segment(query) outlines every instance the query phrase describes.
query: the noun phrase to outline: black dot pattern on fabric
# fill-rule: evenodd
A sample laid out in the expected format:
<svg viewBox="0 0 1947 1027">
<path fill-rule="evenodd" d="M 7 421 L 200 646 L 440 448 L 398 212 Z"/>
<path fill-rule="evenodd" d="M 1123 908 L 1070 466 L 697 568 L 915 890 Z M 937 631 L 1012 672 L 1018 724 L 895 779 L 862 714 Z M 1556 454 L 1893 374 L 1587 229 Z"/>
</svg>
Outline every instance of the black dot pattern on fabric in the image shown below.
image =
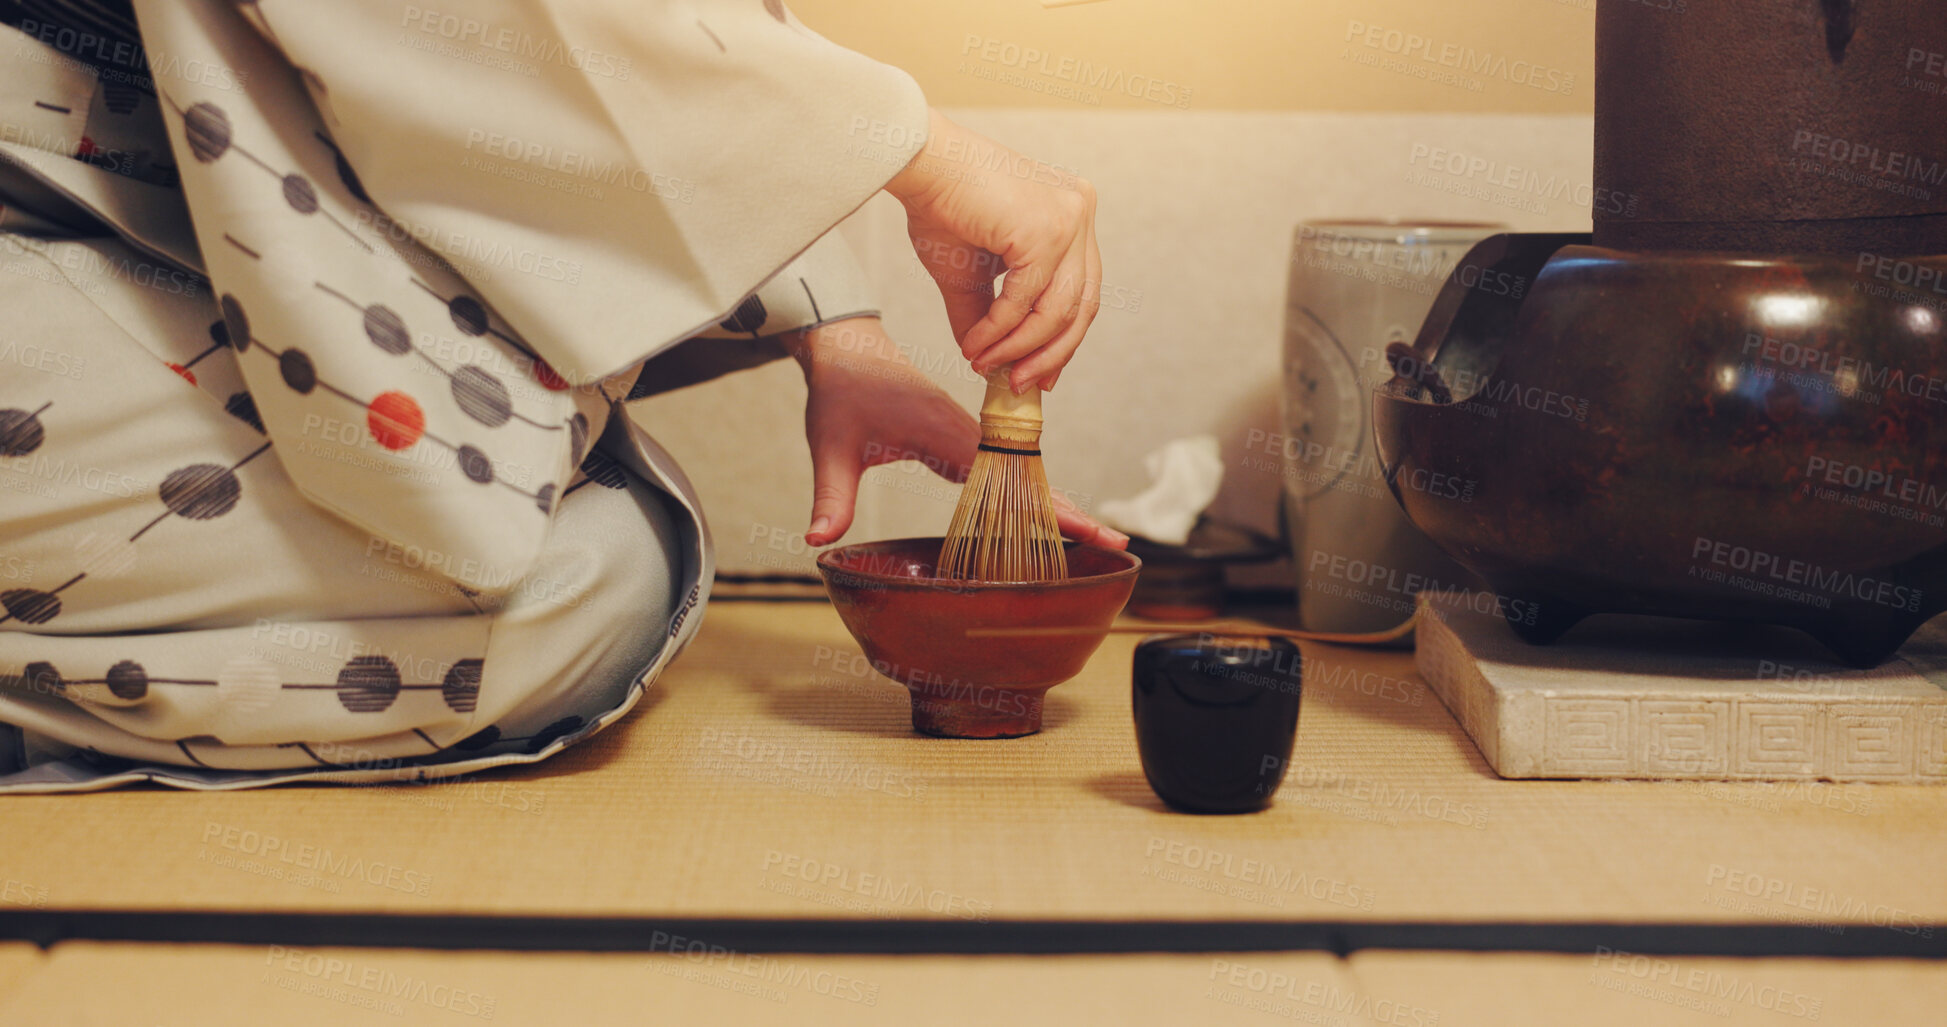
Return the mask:
<svg viewBox="0 0 1947 1027">
<path fill-rule="evenodd" d="M 536 734 L 528 739 L 525 749 L 528 754 L 537 754 L 559 739 L 579 729 L 585 723 L 580 716 L 570 715 L 553 722 Z"/>
<path fill-rule="evenodd" d="M 720 323 L 721 328 L 728 331 L 747 332 L 754 334 L 760 329 L 767 319 L 768 315 L 764 305 L 757 295 L 753 294 L 740 303 L 731 316 Z"/>
<path fill-rule="evenodd" d="M 397 667 L 389 658 L 378 655 L 362 655 L 351 659 L 337 676 L 338 699 L 349 712 L 360 713 L 381 712 L 390 707 L 400 693 L 401 679 Z"/>
<path fill-rule="evenodd" d="M 389 307 L 381 304 L 372 304 L 364 309 L 363 320 L 364 329 L 371 342 L 383 351 L 395 355 L 407 354 L 411 347 L 410 337 L 401 317 Z"/>
<path fill-rule="evenodd" d="M 265 433 L 266 429 L 250 393 L 245 390 L 233 394 L 226 400 L 225 407 L 226 412 L 249 424 L 259 433 Z"/>
<path fill-rule="evenodd" d="M 30 625 L 36 625 L 46 623 L 58 615 L 62 608 L 62 601 L 56 594 L 36 589 L 20 588 L 0 592 L 0 606 L 12 617 Z"/>
<path fill-rule="evenodd" d="M 474 751 L 485 748 L 499 740 L 501 733 L 497 726 L 489 726 L 456 743 L 454 748 L 464 751 Z"/>
<path fill-rule="evenodd" d="M 319 208 L 317 195 L 311 183 L 301 175 L 293 173 L 283 177 L 282 188 L 284 198 L 291 207 L 300 214 L 312 214 Z"/>
<path fill-rule="evenodd" d="M 492 483 L 494 476 L 491 461 L 483 451 L 469 444 L 460 446 L 457 454 L 458 464 L 465 476 L 476 483 L 485 484 Z"/>
<path fill-rule="evenodd" d="M 207 102 L 201 102 L 194 105 L 183 114 L 187 141 L 196 159 L 205 163 L 212 162 L 222 156 L 228 149 L 231 143 L 231 128 L 226 115 L 221 109 Z"/>
<path fill-rule="evenodd" d="M 511 416 L 511 402 L 508 389 L 498 378 L 481 368 L 469 364 L 458 369 L 451 375 L 451 390 L 455 401 L 464 413 L 483 424 L 494 427 L 504 424 Z"/>
<path fill-rule="evenodd" d="M 229 348 L 231 344 L 228 328 L 224 321 L 218 320 L 211 323 L 208 330 L 211 339 L 217 346 Z"/>
<path fill-rule="evenodd" d="M 449 313 L 456 327 L 465 334 L 475 336 L 484 334 L 488 328 L 488 320 L 483 305 L 475 298 L 465 295 L 457 295 L 449 301 Z"/>
<path fill-rule="evenodd" d="M 9 457 L 19 456 L 31 453 L 41 446 L 45 438 L 44 428 L 35 413 L 16 408 L 0 410 L 0 456 Z"/>
<path fill-rule="evenodd" d="M 241 302 L 233 295 L 225 293 L 221 298 L 219 303 L 228 340 L 239 351 L 247 350 L 251 338 L 248 320 Z"/>
<path fill-rule="evenodd" d="M 445 675 L 441 688 L 441 695 L 446 704 L 455 712 L 468 713 L 474 712 L 477 707 L 478 695 L 483 674 L 484 660 L 476 658 L 468 658 L 456 662 Z"/>
<path fill-rule="evenodd" d="M 551 513 L 556 489 L 555 484 L 551 482 L 542 485 L 536 496 L 537 507 L 544 513 Z"/>
<path fill-rule="evenodd" d="M 280 374 L 288 387 L 301 394 L 308 394 L 315 388 L 317 381 L 315 368 L 310 358 L 301 350 L 294 347 L 286 350 L 279 356 L 279 366 Z"/>
<path fill-rule="evenodd" d="M 592 450 L 580 464 L 581 470 L 589 479 L 606 488 L 620 489 L 625 487 L 627 481 L 626 472 L 618 462 L 600 450 Z"/>
<path fill-rule="evenodd" d="M 167 508 L 177 515 L 193 520 L 208 520 L 222 515 L 234 508 L 240 497 L 240 484 L 234 472 L 221 465 L 204 463 L 186 466 L 170 473 L 163 481 L 159 489 L 160 498 Z"/>
<path fill-rule="evenodd" d="M 122 660 L 110 668 L 105 677 L 106 683 L 111 693 L 118 698 L 126 700 L 141 699 L 147 694 L 149 682 L 144 668 L 139 664 L 130 660 Z"/>
<path fill-rule="evenodd" d="M 45 694 L 54 694 L 62 692 L 65 688 L 65 682 L 55 666 L 46 661 L 36 661 L 27 664 L 23 671 L 25 683 L 31 690 Z"/>
</svg>

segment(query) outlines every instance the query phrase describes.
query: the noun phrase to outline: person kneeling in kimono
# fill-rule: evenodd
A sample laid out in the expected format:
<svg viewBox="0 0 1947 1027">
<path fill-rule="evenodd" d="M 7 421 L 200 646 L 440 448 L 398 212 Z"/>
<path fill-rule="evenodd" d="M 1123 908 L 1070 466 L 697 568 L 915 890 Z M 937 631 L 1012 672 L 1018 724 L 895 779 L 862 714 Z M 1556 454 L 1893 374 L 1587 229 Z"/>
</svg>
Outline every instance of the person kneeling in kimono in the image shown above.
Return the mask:
<svg viewBox="0 0 1947 1027">
<path fill-rule="evenodd" d="M 833 225 L 882 188 L 904 204 L 916 253 L 939 284 L 956 340 L 977 371 L 1008 367 L 1017 389 L 1051 387 L 1096 313 L 1100 272 L 1089 183 L 1045 174 L 966 174 L 970 166 L 1045 169 L 931 112 L 910 77 L 817 37 L 775 0 L 640 3 L 482 0 L 458 15 L 382 0 L 309 5 L 295 0 L 52 0 L 3 8 L 12 58 L 0 72 L 0 296 L 9 322 L 0 340 L 0 791 L 80 791 L 145 780 L 188 788 L 423 779 L 542 759 L 621 717 L 695 633 L 713 574 L 712 548 L 693 490 L 665 452 L 631 420 L 629 401 L 789 351 L 804 366 L 816 491 L 807 542 L 824 546 L 846 532 L 861 470 L 896 453 L 964 470 L 979 439 L 975 420 L 897 354 Z M 1061 521 L 1070 536 L 1118 547 L 1127 540 L 1068 508 Z"/>
</svg>

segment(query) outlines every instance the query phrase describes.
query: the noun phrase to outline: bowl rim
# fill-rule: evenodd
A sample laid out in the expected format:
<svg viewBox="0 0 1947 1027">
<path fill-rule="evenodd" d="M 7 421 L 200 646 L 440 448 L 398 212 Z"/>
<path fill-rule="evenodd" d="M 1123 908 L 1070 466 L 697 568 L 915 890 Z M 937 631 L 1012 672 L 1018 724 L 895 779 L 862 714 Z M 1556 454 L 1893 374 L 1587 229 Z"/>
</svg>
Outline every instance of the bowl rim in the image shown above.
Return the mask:
<svg viewBox="0 0 1947 1027">
<path fill-rule="evenodd" d="M 1137 576 L 1143 565 L 1141 558 L 1127 551 L 1064 540 L 1077 547 L 1103 551 L 1126 559 L 1129 565 L 1106 574 L 1072 577 L 1052 582 L 989 582 L 936 578 L 914 578 L 836 566 L 836 559 L 840 554 L 868 547 L 921 543 L 944 544 L 944 537 L 915 536 L 859 542 L 825 549 L 817 557 L 816 564 L 829 586 L 833 573 L 850 575 L 863 580 L 875 587 L 911 589 L 940 590 L 944 584 L 956 592 L 1027 590 L 1057 590 L 1098 584 Z"/>
</svg>

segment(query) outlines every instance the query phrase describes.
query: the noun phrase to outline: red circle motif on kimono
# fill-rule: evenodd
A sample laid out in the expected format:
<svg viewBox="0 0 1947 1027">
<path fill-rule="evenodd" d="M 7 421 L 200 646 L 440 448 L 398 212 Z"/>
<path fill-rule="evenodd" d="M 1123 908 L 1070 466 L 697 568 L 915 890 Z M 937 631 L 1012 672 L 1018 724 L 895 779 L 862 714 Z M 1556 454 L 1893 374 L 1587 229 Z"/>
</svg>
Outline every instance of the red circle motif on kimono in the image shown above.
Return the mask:
<svg viewBox="0 0 1947 1027">
<path fill-rule="evenodd" d="M 536 357 L 533 363 L 533 373 L 538 382 L 547 389 L 553 391 L 562 391 L 568 389 L 568 384 L 548 363 Z"/>
<path fill-rule="evenodd" d="M 170 363 L 166 365 L 192 385 L 197 384 L 197 379 L 193 372 L 185 366 L 177 363 Z"/>
<path fill-rule="evenodd" d="M 379 395 L 371 402 L 368 412 L 368 430 L 377 443 L 390 450 L 402 450 L 416 443 L 422 435 L 425 427 L 425 416 L 418 403 L 404 392 L 389 391 Z"/>
</svg>

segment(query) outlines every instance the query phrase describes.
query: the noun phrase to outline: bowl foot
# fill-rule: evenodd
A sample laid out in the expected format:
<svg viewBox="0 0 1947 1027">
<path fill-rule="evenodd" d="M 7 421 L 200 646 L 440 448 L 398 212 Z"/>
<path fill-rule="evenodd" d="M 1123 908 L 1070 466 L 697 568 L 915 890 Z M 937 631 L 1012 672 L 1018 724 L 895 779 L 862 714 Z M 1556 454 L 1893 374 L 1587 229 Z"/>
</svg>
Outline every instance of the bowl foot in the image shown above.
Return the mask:
<svg viewBox="0 0 1947 1027">
<path fill-rule="evenodd" d="M 968 687 L 950 695 L 909 687 L 912 704 L 912 726 L 919 733 L 942 737 L 967 738 L 1009 738 L 1033 734 L 1041 731 L 1045 689 L 1031 690 L 992 687 L 980 688 Z"/>
</svg>

